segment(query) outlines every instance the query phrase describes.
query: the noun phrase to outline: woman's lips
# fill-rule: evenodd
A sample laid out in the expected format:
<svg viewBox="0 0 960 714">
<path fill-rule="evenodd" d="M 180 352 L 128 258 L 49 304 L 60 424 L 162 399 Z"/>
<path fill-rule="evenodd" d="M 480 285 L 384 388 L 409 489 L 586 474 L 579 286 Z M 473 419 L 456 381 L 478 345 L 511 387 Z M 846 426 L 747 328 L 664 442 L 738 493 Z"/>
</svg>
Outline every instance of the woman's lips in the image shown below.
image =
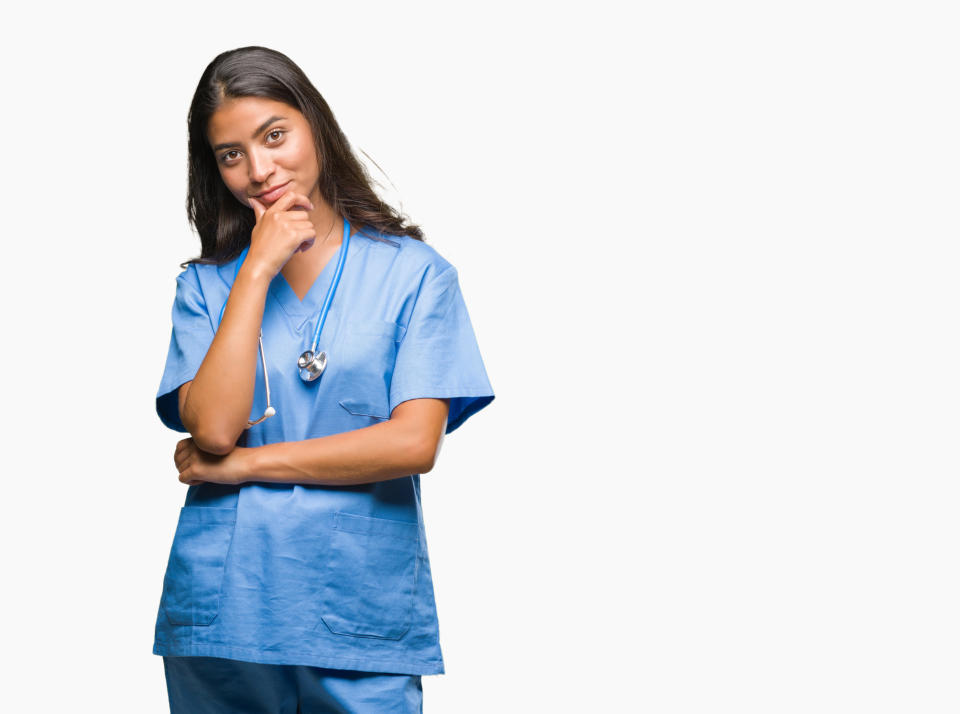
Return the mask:
<svg viewBox="0 0 960 714">
<path fill-rule="evenodd" d="M 271 203 L 277 200 L 285 193 L 290 182 L 285 183 L 266 193 L 256 196 L 258 200 Z"/>
</svg>

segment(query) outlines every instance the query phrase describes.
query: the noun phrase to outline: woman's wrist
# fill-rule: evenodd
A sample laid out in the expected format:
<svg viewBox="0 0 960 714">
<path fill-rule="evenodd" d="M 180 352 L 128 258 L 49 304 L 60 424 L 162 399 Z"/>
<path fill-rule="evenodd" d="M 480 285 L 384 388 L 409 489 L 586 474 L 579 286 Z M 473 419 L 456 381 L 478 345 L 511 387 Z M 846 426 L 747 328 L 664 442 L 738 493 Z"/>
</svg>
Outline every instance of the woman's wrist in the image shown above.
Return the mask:
<svg viewBox="0 0 960 714">
<path fill-rule="evenodd" d="M 257 480 L 255 476 L 257 472 L 257 466 L 256 468 L 258 447 L 238 447 L 234 450 L 238 458 L 234 469 L 236 485 L 242 484 Z"/>
<path fill-rule="evenodd" d="M 263 266 L 251 262 L 246 259 L 237 274 L 235 284 L 244 284 L 265 290 L 269 285 L 275 276 L 275 273 L 271 274 L 271 271 Z"/>
</svg>

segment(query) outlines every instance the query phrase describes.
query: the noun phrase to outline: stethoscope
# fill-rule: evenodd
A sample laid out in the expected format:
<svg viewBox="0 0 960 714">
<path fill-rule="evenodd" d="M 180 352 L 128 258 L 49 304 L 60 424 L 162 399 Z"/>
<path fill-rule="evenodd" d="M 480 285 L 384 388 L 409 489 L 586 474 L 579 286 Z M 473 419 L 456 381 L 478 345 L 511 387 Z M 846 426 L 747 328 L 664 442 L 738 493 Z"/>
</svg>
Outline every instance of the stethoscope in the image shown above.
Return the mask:
<svg viewBox="0 0 960 714">
<path fill-rule="evenodd" d="M 335 274 L 331 283 L 327 290 L 314 334 L 311 348 L 300 355 L 297 362 L 300 377 L 305 382 L 312 382 L 320 378 L 327 365 L 327 356 L 325 351 L 317 352 L 318 343 L 327 315 L 328 311 L 339 282 L 347 254 L 351 231 L 349 222 L 343 218 L 344 228 L 343 238 L 339 251 Z M 262 417 L 254 421 L 248 420 L 246 429 L 258 424 L 277 413 L 271 404 L 268 374 L 263 345 L 261 325 L 258 339 L 260 356 L 263 369 L 267 406 Z M 242 252 L 237 268 L 237 274 L 250 249 L 248 245 Z M 221 322 L 226 305 L 226 301 L 221 309 L 218 327 Z"/>
</svg>

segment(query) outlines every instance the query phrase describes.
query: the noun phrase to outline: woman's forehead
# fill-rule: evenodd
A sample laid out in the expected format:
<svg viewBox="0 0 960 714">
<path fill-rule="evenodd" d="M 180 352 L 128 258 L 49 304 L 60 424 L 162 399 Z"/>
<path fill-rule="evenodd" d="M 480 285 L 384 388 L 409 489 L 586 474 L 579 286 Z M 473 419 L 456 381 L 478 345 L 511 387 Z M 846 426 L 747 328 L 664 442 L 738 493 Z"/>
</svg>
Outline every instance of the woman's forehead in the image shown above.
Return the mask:
<svg viewBox="0 0 960 714">
<path fill-rule="evenodd" d="M 247 129 L 254 137 L 267 125 L 279 119 L 302 121 L 304 116 L 295 108 L 280 101 L 259 97 L 227 98 L 211 116 L 208 125 L 208 134 L 212 144 L 221 139 L 235 141 L 250 139 L 245 130 L 243 136 L 235 137 L 224 136 L 228 133 Z"/>
</svg>

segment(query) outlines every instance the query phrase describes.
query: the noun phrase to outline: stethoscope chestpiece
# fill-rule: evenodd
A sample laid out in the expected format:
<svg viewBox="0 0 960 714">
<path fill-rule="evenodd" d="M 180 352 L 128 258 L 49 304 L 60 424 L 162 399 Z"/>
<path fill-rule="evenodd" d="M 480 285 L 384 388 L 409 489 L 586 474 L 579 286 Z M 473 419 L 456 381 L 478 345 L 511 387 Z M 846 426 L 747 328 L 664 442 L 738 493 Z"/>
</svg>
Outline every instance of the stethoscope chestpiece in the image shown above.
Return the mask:
<svg viewBox="0 0 960 714">
<path fill-rule="evenodd" d="M 302 380 L 306 382 L 310 382 L 319 378 L 325 369 L 327 360 L 325 352 L 321 351 L 316 354 L 309 350 L 302 354 L 298 360 L 299 373 Z"/>
</svg>

